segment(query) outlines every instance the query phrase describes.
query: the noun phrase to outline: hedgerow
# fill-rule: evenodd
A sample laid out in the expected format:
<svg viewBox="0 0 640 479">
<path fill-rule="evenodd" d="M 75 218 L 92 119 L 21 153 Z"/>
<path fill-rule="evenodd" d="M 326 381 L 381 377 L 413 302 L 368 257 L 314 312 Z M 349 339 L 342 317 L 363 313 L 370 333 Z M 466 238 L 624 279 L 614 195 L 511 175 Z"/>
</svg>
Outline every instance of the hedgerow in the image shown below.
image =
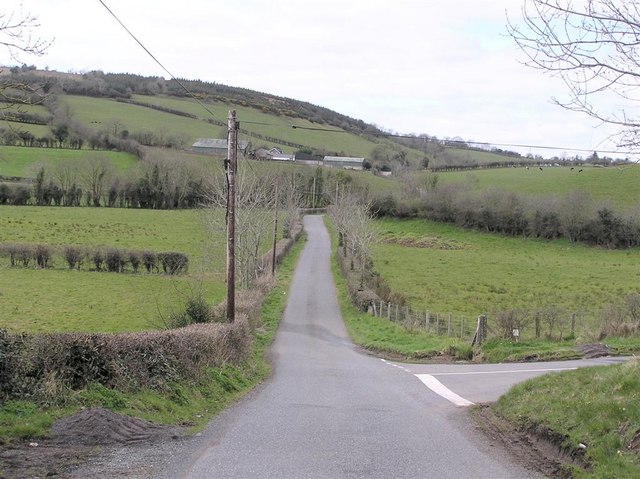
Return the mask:
<svg viewBox="0 0 640 479">
<path fill-rule="evenodd" d="M 160 272 L 160 265 L 164 274 L 175 275 L 183 274 L 187 272 L 189 260 L 186 254 L 177 252 L 155 253 L 155 252 L 96 247 L 92 248 L 74 245 L 68 245 L 57 247 L 41 244 L 34 245 L 26 244 L 0 243 L 0 257 L 8 258 L 10 267 L 22 267 L 27 268 L 32 265 L 39 269 L 46 269 L 52 267 L 53 258 L 57 255 L 66 264 L 67 268 L 81 270 L 85 264 L 97 271 L 104 271 L 122 273 L 127 272 L 127 266 L 130 266 L 133 273 L 138 273 L 142 264 L 148 273 Z"/>
</svg>

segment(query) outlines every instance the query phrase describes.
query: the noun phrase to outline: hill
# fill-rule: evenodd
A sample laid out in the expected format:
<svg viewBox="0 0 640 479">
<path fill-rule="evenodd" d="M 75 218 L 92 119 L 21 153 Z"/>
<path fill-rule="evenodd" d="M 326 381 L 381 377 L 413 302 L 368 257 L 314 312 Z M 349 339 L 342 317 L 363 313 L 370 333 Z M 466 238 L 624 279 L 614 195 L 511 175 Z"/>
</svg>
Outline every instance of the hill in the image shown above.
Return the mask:
<svg viewBox="0 0 640 479">
<path fill-rule="evenodd" d="M 127 150 L 135 150 L 131 142 L 152 146 L 188 147 L 197 137 L 225 137 L 227 110 L 236 108 L 241 125 L 241 137 L 251 140 L 254 146 L 278 146 L 289 152 L 296 150 L 319 155 L 329 154 L 366 157 L 375 168 L 385 171 L 421 169 L 427 166 L 496 163 L 513 160 L 512 156 L 487 152 L 472 152 L 461 142 L 450 144 L 430 139 L 428 148 L 416 147 L 424 142 L 422 137 L 413 142 L 407 138 L 399 139 L 370 124 L 310 103 L 240 88 L 195 80 L 167 81 L 161 78 L 94 72 L 78 75 L 14 67 L 5 70 L 2 78 L 28 85 L 32 92 L 25 99 L 29 104 L 38 103 L 42 106 L 6 110 L 0 117 L 0 142 L 6 145 L 70 146 Z M 193 94 L 197 101 L 187 95 L 183 86 Z"/>
</svg>

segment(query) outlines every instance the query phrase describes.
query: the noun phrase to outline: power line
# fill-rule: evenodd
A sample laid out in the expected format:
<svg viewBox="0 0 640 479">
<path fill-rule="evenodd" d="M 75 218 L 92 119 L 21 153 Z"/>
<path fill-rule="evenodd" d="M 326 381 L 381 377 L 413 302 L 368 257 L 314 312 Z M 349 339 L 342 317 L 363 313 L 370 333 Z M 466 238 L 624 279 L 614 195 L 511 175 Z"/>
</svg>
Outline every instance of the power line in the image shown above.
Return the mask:
<svg viewBox="0 0 640 479">
<path fill-rule="evenodd" d="M 220 122 L 223 122 L 203 103 L 174 75 L 154 56 L 151 52 L 129 29 L 111 9 L 107 6 L 103 0 L 98 0 L 102 5 L 113 17 L 121 26 L 155 62 L 158 65 L 169 75 L 171 79 L 177 82 L 179 86 L 209 114 L 214 119 Z"/>
</svg>

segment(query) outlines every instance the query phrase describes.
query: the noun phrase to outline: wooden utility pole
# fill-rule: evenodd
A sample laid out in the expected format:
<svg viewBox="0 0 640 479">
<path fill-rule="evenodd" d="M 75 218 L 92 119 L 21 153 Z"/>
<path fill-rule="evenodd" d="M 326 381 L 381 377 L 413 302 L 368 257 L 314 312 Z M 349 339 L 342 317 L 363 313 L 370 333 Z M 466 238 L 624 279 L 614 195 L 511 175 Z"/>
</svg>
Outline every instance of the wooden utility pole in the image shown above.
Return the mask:
<svg viewBox="0 0 640 479">
<path fill-rule="evenodd" d="M 271 273 L 273 277 L 275 275 L 276 263 L 276 253 L 277 239 L 278 217 L 278 204 L 279 200 L 278 191 L 278 184 L 276 181 L 275 188 L 275 202 L 274 206 L 275 210 L 274 217 L 273 243 L 272 252 L 272 258 Z"/>
<path fill-rule="evenodd" d="M 234 322 L 235 316 L 235 222 L 236 188 L 237 154 L 237 134 L 238 126 L 236 120 L 236 114 L 235 110 L 230 110 L 228 116 L 228 158 L 226 171 L 227 179 L 227 253 L 226 276 L 227 293 L 226 310 L 226 317 L 228 322 Z"/>
</svg>

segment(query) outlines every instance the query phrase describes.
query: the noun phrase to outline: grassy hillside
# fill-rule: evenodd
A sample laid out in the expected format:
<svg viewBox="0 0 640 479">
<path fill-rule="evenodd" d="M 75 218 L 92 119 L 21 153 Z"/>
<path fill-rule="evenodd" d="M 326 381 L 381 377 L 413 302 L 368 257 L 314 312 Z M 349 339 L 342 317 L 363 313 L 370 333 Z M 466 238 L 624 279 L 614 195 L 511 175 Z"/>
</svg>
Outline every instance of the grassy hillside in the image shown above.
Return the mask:
<svg viewBox="0 0 640 479">
<path fill-rule="evenodd" d="M 480 233 L 420 220 L 410 221 L 383 220 L 376 223 L 382 235 L 381 240 L 372 250 L 375 268 L 389 284 L 392 291 L 401 292 L 412 306 L 434 312 L 448 313 L 474 318 L 483 313 L 516 308 L 531 310 L 550 306 L 562 308 L 569 313 L 576 312 L 586 325 L 593 323 L 606 304 L 618 302 L 627 295 L 637 291 L 640 283 L 640 250 L 607 250 L 569 244 L 564 241 L 547 242 Z"/>
</svg>

